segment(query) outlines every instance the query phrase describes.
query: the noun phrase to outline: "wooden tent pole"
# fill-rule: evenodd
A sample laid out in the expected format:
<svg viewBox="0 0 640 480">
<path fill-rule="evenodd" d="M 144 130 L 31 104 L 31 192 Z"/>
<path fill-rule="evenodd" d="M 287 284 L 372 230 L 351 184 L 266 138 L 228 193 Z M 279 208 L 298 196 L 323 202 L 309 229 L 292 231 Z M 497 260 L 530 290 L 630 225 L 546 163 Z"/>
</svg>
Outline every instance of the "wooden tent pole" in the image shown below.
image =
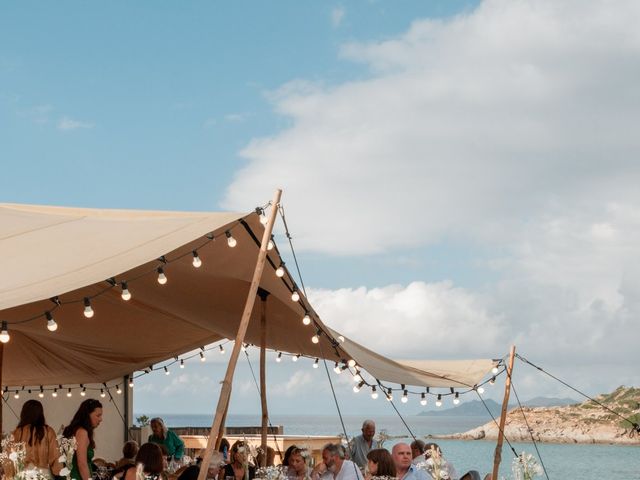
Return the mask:
<svg viewBox="0 0 640 480">
<path fill-rule="evenodd" d="M 227 403 L 221 422 L 219 429 L 217 439 L 216 437 L 215 445 L 214 447 L 215 451 L 219 451 L 225 431 L 226 418 L 227 418 L 229 404 Z"/>
<path fill-rule="evenodd" d="M 266 467 L 268 458 L 267 451 L 268 410 L 266 394 L 266 354 L 267 320 L 266 313 L 268 292 L 262 290 L 259 292 L 261 299 L 261 329 L 260 362 L 260 390 L 262 417 L 261 432 L 261 445 L 263 453 L 260 467 Z"/>
<path fill-rule="evenodd" d="M 515 346 L 511 345 L 510 354 L 505 383 L 505 389 L 501 413 L 497 442 L 494 458 L 494 463 L 492 475 L 492 480 L 498 480 L 498 472 L 501 459 L 502 447 L 503 443 L 507 409 L 510 395 L 510 390 L 515 354 Z"/>
<path fill-rule="evenodd" d="M 200 469 L 197 480 L 206 480 L 207 471 L 213 452 L 217 435 L 219 431 L 223 416 L 229 402 L 233 377 L 242 345 L 249 323 L 261 277 L 263 272 L 267 254 L 267 245 L 270 238 L 278 211 L 282 190 L 278 188 L 274 195 L 268 220 L 264 230 L 256 265 L 239 326 L 225 376 L 223 381 L 215 414 L 202 463 L 204 467 Z"/>
</svg>

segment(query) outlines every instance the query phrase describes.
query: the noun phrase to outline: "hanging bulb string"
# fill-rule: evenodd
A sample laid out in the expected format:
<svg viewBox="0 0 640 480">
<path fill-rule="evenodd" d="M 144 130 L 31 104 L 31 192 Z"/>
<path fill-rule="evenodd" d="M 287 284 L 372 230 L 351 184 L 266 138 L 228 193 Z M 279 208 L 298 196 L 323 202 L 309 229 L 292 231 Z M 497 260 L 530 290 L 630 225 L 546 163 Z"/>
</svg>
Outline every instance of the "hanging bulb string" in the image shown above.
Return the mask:
<svg viewBox="0 0 640 480">
<path fill-rule="evenodd" d="M 593 402 L 614 415 L 629 423 L 633 428 L 632 432 L 634 431 L 640 434 L 640 425 L 628 418 L 626 418 L 602 403 L 579 390 L 572 386 L 540 367 L 534 364 L 525 358 L 520 355 L 516 353 L 516 358 L 527 364 L 550 377 L 582 396 Z"/>
<path fill-rule="evenodd" d="M 295 251 L 292 241 L 292 237 L 289 230 L 284 210 L 284 205 L 280 204 L 278 212 L 282 220 L 285 230 L 285 234 L 288 240 L 296 268 L 301 287 L 305 297 L 307 296 L 306 289 L 304 283 Z"/>
<path fill-rule="evenodd" d="M 513 380 L 511 378 L 511 390 L 513 391 L 518 403 L 519 409 L 522 415 L 530 437 L 536 451 L 537 455 L 542 467 L 546 478 L 549 480 L 549 478 L 546 467 L 544 463 L 536 441 L 533 434 L 533 430 L 530 426 L 521 403 L 514 384 Z"/>
<path fill-rule="evenodd" d="M 388 399 L 388 403 L 390 403 L 400 419 L 413 439 L 415 442 L 417 439 L 412 431 L 399 411 L 395 405 L 394 401 L 392 399 Z M 384 387 L 381 382 L 378 382 L 378 384 L 383 391 L 384 393 Z"/>
</svg>

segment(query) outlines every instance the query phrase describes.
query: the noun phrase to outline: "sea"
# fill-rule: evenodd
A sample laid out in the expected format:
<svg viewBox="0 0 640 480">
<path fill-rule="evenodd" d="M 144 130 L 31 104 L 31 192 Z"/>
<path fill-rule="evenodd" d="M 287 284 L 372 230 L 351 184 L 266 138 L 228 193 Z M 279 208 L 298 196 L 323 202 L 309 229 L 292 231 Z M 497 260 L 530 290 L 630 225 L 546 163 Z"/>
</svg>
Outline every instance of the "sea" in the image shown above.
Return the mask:
<svg viewBox="0 0 640 480">
<path fill-rule="evenodd" d="M 507 479 L 512 478 L 511 463 L 515 456 L 511 448 L 518 452 L 530 453 L 540 459 L 547 472 L 538 478 L 556 480 L 580 479 L 585 480 L 640 479 L 640 446 L 565 444 L 537 444 L 539 456 L 533 443 L 511 443 L 504 442 L 500 475 Z M 392 438 L 383 445 L 389 449 L 397 442 L 411 440 L 409 428 L 415 437 L 423 439 L 426 435 L 448 434 L 467 431 L 487 422 L 486 417 L 458 416 L 408 416 L 403 418 L 388 416 L 374 416 L 378 433 L 384 430 Z M 359 434 L 364 417 L 349 415 L 340 418 L 335 415 L 274 415 L 269 419 L 272 425 L 283 425 L 285 434 L 324 435 L 337 435 L 346 430 L 349 437 Z M 446 459 L 453 464 L 459 475 L 471 470 L 478 470 L 483 476 L 492 470 L 495 447 L 495 442 L 482 440 L 438 440 L 434 441 L 439 444 Z M 181 414 L 146 414 L 150 416 L 161 416 L 169 427 L 210 427 L 213 419 L 211 415 Z M 227 419 L 227 426 L 258 426 L 261 420 L 259 415 L 230 415 Z"/>
</svg>

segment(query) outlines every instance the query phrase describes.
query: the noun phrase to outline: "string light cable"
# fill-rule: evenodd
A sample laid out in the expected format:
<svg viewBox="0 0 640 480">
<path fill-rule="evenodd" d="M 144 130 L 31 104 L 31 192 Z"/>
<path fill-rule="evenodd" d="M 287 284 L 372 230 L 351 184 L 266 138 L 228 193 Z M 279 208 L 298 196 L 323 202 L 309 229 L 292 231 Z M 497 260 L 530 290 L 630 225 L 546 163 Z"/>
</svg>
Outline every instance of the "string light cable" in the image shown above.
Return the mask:
<svg viewBox="0 0 640 480">
<path fill-rule="evenodd" d="M 536 365 L 520 355 L 516 353 L 516 358 L 527 364 L 550 377 L 582 396 L 586 398 L 624 421 L 629 423 L 632 427 L 630 435 L 631 436 L 636 433 L 640 435 L 640 424 L 632 420 L 621 415 L 617 412 L 595 399 L 565 382 L 559 378 L 548 372 L 541 367 Z"/>
</svg>

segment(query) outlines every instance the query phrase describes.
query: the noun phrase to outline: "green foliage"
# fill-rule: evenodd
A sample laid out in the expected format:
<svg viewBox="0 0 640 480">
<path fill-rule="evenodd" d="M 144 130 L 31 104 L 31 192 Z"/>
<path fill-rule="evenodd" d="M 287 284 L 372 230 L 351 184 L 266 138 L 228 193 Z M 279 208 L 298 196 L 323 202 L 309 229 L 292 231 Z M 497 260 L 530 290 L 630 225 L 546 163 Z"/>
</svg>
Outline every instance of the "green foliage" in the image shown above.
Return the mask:
<svg viewBox="0 0 640 480">
<path fill-rule="evenodd" d="M 145 415 L 141 415 L 141 416 L 136 417 L 136 421 L 139 426 L 145 426 L 149 425 L 150 418 L 149 417 Z"/>
</svg>

